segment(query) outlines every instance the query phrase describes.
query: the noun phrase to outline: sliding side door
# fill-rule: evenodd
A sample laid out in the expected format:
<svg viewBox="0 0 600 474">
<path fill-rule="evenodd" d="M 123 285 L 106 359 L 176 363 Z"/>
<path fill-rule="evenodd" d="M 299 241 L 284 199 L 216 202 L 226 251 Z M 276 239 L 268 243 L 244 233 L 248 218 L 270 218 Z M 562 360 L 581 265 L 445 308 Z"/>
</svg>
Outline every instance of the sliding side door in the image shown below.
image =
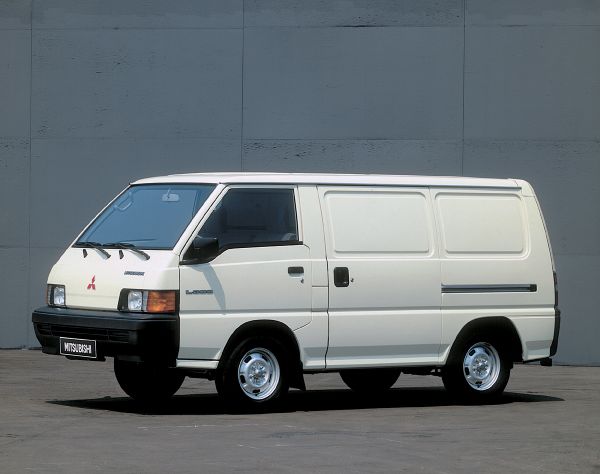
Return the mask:
<svg viewBox="0 0 600 474">
<path fill-rule="evenodd" d="M 441 315 L 440 266 L 434 236 L 434 221 L 428 188 L 323 187 L 319 190 L 325 229 L 329 284 L 329 345 L 326 360 L 328 368 L 434 364 L 438 362 L 441 333 Z"/>
</svg>

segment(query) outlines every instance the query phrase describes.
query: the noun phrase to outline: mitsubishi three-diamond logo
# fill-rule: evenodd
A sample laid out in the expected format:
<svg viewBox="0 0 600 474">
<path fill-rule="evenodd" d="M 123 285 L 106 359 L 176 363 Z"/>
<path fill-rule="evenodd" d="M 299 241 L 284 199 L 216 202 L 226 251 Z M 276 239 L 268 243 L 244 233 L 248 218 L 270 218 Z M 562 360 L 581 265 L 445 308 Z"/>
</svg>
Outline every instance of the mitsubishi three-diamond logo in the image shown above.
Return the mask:
<svg viewBox="0 0 600 474">
<path fill-rule="evenodd" d="M 87 286 L 87 290 L 96 290 L 95 281 L 95 274 L 92 278 L 91 283 L 90 282 Z"/>
</svg>

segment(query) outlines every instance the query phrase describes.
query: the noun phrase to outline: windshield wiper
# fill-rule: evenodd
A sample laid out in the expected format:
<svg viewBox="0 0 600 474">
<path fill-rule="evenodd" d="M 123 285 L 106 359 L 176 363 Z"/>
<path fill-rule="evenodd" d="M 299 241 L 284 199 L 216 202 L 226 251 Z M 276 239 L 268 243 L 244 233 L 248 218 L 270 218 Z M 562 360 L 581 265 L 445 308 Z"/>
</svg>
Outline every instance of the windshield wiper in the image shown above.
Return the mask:
<svg viewBox="0 0 600 474">
<path fill-rule="evenodd" d="M 116 242 L 114 243 L 110 243 L 102 244 L 104 248 L 105 247 L 109 247 L 121 249 L 127 249 L 132 251 L 142 256 L 147 260 L 151 259 L 150 258 L 150 255 L 135 246 L 134 244 L 125 242 Z"/>
<path fill-rule="evenodd" d="M 92 248 L 98 251 L 103 254 L 106 258 L 110 258 L 111 257 L 110 253 L 103 249 L 102 247 L 103 245 L 97 242 L 89 241 L 85 241 L 87 242 L 79 242 L 75 245 L 82 247 Z"/>
</svg>

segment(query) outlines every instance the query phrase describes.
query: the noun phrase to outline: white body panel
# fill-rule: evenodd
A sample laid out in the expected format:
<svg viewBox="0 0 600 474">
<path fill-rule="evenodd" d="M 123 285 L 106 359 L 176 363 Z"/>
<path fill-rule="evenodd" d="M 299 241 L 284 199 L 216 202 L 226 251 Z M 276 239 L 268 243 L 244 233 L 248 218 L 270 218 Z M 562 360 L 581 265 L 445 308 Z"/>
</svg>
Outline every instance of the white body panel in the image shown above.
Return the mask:
<svg viewBox="0 0 600 474">
<path fill-rule="evenodd" d="M 511 320 L 520 336 L 523 348 L 523 361 L 549 356 L 554 328 L 554 287 L 551 257 L 540 212 L 533 197 L 482 190 L 473 191 L 469 190 L 451 191 L 432 191 L 435 202 L 439 204 L 439 200 L 454 194 L 464 199 L 475 196 L 485 196 L 487 200 L 494 198 L 505 200 L 518 200 L 518 213 L 511 216 L 510 212 L 515 210 L 513 201 L 507 207 L 507 214 L 495 213 L 493 221 L 485 222 L 485 232 L 506 235 L 506 228 L 512 235 L 512 239 L 498 239 L 498 251 L 486 249 L 474 249 L 474 244 L 469 251 L 448 252 L 441 238 L 441 285 L 536 285 L 536 292 L 443 293 L 442 298 L 443 327 L 442 342 L 443 359 L 444 361 L 456 336 L 466 323 L 478 317 L 504 316 Z M 443 222 L 441 207 L 437 204 L 436 213 Z M 480 239 L 486 243 L 491 239 Z"/>
<path fill-rule="evenodd" d="M 324 217 L 329 267 L 329 347 L 327 355 L 327 368 L 334 368 L 432 364 L 438 364 L 441 329 L 439 261 L 434 236 L 434 222 L 427 188 L 326 187 L 319 187 Z M 334 280 L 335 267 L 347 267 L 350 279 L 348 287 L 336 287 Z"/>
<path fill-rule="evenodd" d="M 84 257 L 83 249 L 70 247 L 63 254 L 57 263 L 53 267 L 48 278 L 48 283 L 66 285 L 66 305 L 71 308 L 110 310 L 116 310 L 121 288 L 143 289 L 162 289 L 179 290 L 179 256 L 170 251 L 146 251 L 152 257 L 148 260 L 129 250 L 122 250 L 123 258 L 121 258 L 117 249 L 105 249 L 112 256 L 108 259 L 95 249 L 85 249 L 88 256 Z"/>
<path fill-rule="evenodd" d="M 512 321 L 521 340 L 523 361 L 548 357 L 554 333 L 554 300 L 553 265 L 544 223 L 531 186 L 525 181 L 451 177 L 243 173 L 162 176 L 138 181 L 134 184 L 171 183 L 214 183 L 217 187 L 192 220 L 172 250 L 149 250 L 149 261 L 130 251 L 109 249 L 109 260 L 94 250 L 69 247 L 51 271 L 48 283 L 65 285 L 67 307 L 115 311 L 121 288 L 179 290 L 180 344 L 178 367 L 192 369 L 215 369 L 229 338 L 244 322 L 273 319 L 291 328 L 299 345 L 301 361 L 305 370 L 330 370 L 365 367 L 443 365 L 459 332 L 473 319 L 501 316 Z M 196 265 L 179 264 L 194 238 L 228 190 L 236 187 L 282 187 L 294 190 L 299 240 L 296 244 L 255 246 L 227 249 L 210 262 Z M 350 280 L 347 287 L 335 286 L 334 268 L 347 267 Z M 531 291 L 486 291 L 486 287 L 536 287 Z M 289 267 L 303 267 L 302 274 L 288 274 Z M 88 289 L 93 277 L 95 288 Z"/>
<path fill-rule="evenodd" d="M 264 319 L 281 321 L 295 331 L 311 322 L 311 265 L 308 248 L 303 245 L 229 249 L 209 263 L 181 267 L 180 320 L 180 359 L 218 359 L 230 335 L 244 322 Z M 292 266 L 301 266 L 306 271 L 300 276 L 290 276 L 287 268 Z M 212 293 L 185 294 L 193 290 L 208 291 Z"/>
</svg>

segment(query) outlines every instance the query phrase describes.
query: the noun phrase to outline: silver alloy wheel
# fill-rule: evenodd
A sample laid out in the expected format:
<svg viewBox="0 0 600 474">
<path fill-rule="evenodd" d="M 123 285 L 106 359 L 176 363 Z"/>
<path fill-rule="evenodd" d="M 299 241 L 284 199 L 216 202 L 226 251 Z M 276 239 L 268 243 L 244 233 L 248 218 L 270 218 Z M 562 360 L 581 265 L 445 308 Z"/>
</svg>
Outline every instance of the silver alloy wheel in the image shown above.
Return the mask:
<svg viewBox="0 0 600 474">
<path fill-rule="evenodd" d="M 279 364 L 274 354 L 266 348 L 253 348 L 246 353 L 241 359 L 238 369 L 238 382 L 245 395 L 254 400 L 263 400 L 271 396 L 278 386 L 281 374 Z"/>
<path fill-rule="evenodd" d="M 499 377 L 501 360 L 497 351 L 490 343 L 478 342 L 470 347 L 466 353 L 463 362 L 463 374 L 470 387 L 481 392 L 487 390 L 495 384 Z"/>
</svg>

